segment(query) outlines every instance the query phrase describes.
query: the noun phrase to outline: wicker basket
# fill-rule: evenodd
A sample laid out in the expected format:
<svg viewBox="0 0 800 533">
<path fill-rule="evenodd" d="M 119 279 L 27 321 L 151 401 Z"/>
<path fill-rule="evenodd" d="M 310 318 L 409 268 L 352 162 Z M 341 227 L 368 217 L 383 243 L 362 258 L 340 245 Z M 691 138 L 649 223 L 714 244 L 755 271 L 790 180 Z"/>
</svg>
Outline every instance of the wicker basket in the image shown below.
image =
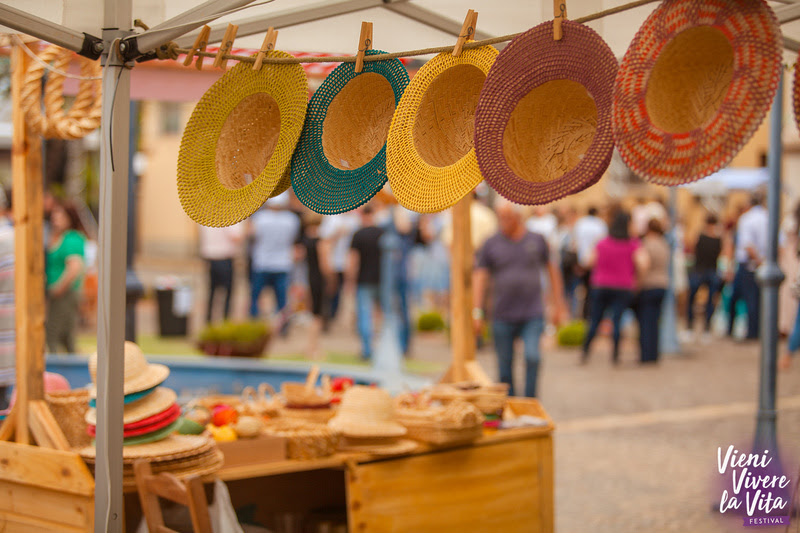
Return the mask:
<svg viewBox="0 0 800 533">
<path fill-rule="evenodd" d="M 332 397 L 330 391 L 314 388 L 310 388 L 305 385 L 300 383 L 284 382 L 281 386 L 281 391 L 286 405 L 293 406 L 311 407 L 326 406 L 330 404 Z"/>
<path fill-rule="evenodd" d="M 283 437 L 287 440 L 287 458 L 292 459 L 311 459 L 329 456 L 336 452 L 341 435 L 337 432 L 322 424 L 316 424 L 297 420 L 277 419 L 268 422 L 264 431 L 266 434 Z"/>
<path fill-rule="evenodd" d="M 261 383 L 257 390 L 252 387 L 246 387 L 242 392 L 242 399 L 244 404 L 253 414 L 262 416 L 275 417 L 280 415 L 281 403 L 272 386 L 267 383 Z"/>
<path fill-rule="evenodd" d="M 82 448 L 91 444 L 91 438 L 87 432 L 87 424 L 85 420 L 86 413 L 89 408 L 89 391 L 85 389 L 63 391 L 54 391 L 46 393 L 46 400 L 55 419 L 58 423 L 71 447 L 76 448 Z"/>
<path fill-rule="evenodd" d="M 467 382 L 462 383 L 446 384 L 441 384 L 433 387 L 427 392 L 432 400 L 437 400 L 446 404 L 455 400 L 461 400 L 469 402 L 473 404 L 485 414 L 497 414 L 497 412 L 502 410 L 508 397 L 508 385 L 502 383 L 487 385 L 479 385 Z"/>
<path fill-rule="evenodd" d="M 299 408 L 281 407 L 279 410 L 279 415 L 284 418 L 302 421 L 322 424 L 326 424 L 329 420 L 333 418 L 336 413 L 336 409 L 328 407 L 312 408 Z"/>
<path fill-rule="evenodd" d="M 418 402 L 416 406 L 397 409 L 397 420 L 408 429 L 407 437 L 416 440 L 438 447 L 445 446 L 452 446 L 471 442 L 481 437 L 484 418 L 475 404 L 459 400 L 454 400 L 445 406 L 426 406 Z"/>
</svg>

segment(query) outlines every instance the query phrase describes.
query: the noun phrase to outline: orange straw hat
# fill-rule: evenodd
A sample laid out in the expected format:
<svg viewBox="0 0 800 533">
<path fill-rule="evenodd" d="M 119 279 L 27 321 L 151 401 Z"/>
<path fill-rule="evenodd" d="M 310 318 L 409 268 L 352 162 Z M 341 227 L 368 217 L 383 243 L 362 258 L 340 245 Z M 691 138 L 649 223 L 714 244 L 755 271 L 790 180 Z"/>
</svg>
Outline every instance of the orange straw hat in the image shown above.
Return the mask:
<svg viewBox="0 0 800 533">
<path fill-rule="evenodd" d="M 615 83 L 613 114 L 613 132 L 617 148 L 626 163 L 635 173 L 652 182 L 664 185 L 677 185 L 698 180 L 726 166 L 755 132 L 771 106 L 778 85 L 782 56 L 782 38 L 777 18 L 764 0 L 665 0 L 647 19 L 636 35 L 622 61 Z"/>
</svg>

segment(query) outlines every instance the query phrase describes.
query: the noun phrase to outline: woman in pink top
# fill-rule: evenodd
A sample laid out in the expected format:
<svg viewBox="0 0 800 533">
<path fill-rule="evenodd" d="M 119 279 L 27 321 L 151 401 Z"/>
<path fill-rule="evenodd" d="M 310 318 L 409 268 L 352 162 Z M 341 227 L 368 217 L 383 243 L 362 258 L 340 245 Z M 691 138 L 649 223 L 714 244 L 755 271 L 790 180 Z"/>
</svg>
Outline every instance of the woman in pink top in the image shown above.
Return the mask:
<svg viewBox="0 0 800 533">
<path fill-rule="evenodd" d="M 646 267 L 647 258 L 640 248 L 638 240 L 630 237 L 629 233 L 630 217 L 626 212 L 618 212 L 609 228 L 609 236 L 597 243 L 592 260 L 593 264 L 590 299 L 590 326 L 584 342 L 581 363 L 585 364 L 589 357 L 589 348 L 606 311 L 610 309 L 612 313 L 614 348 L 612 358 L 614 364 L 618 363 L 621 321 L 623 314 L 630 304 L 635 289 L 637 270 Z"/>
</svg>

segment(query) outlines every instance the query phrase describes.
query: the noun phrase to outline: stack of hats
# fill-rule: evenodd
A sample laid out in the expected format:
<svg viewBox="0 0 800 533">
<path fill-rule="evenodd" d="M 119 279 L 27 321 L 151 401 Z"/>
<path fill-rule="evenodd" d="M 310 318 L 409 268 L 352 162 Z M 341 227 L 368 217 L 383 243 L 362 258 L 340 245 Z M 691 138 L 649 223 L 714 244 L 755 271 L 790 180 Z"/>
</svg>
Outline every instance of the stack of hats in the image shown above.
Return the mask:
<svg viewBox="0 0 800 533">
<path fill-rule="evenodd" d="M 384 390 L 375 387 L 353 386 L 344 393 L 338 412 L 328 423 L 329 427 L 341 433 L 343 437 L 338 448 L 343 451 L 370 453 L 380 455 L 400 454 L 413 452 L 418 446 L 414 441 L 399 438 L 406 435 L 407 429 L 397 421 L 391 396 Z"/>
<path fill-rule="evenodd" d="M 169 375 L 169 368 L 164 365 L 148 363 L 140 348 L 132 342 L 126 342 L 124 349 L 124 379 L 123 444 L 124 476 L 126 484 L 134 484 L 133 461 L 140 459 L 150 459 L 154 472 L 169 471 L 177 475 L 204 474 L 214 472 L 222 465 L 222 456 L 211 438 L 204 436 L 176 435 L 180 420 L 181 410 L 176 401 L 176 393 L 171 389 L 160 386 Z M 87 430 L 92 437 L 96 436 L 97 429 L 96 392 L 97 356 L 96 352 L 89 360 L 89 369 L 93 383 L 90 387 L 90 407 L 86 414 Z M 96 451 L 94 446 L 88 446 L 79 451 L 92 468 L 94 464 Z"/>
</svg>

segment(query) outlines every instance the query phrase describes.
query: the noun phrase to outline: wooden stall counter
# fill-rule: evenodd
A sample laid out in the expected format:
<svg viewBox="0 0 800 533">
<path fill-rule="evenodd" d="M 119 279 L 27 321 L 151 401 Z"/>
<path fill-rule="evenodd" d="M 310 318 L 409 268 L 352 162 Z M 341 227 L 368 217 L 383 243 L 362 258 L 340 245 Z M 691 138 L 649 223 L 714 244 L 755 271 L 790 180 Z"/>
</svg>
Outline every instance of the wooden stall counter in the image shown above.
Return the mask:
<svg viewBox="0 0 800 533">
<path fill-rule="evenodd" d="M 548 425 L 504 430 L 483 437 L 470 445 L 444 449 L 422 446 L 413 453 L 389 457 L 366 454 L 338 454 L 325 458 L 306 460 L 290 460 L 224 467 L 217 476 L 228 482 L 234 506 L 259 505 L 265 513 L 289 512 L 302 513 L 316 509 L 345 508 L 349 532 L 484 532 L 488 531 L 519 532 L 552 532 L 554 528 L 554 503 L 552 421 L 535 399 L 510 399 L 511 409 L 520 414 L 529 414 L 546 420 Z"/>
</svg>

